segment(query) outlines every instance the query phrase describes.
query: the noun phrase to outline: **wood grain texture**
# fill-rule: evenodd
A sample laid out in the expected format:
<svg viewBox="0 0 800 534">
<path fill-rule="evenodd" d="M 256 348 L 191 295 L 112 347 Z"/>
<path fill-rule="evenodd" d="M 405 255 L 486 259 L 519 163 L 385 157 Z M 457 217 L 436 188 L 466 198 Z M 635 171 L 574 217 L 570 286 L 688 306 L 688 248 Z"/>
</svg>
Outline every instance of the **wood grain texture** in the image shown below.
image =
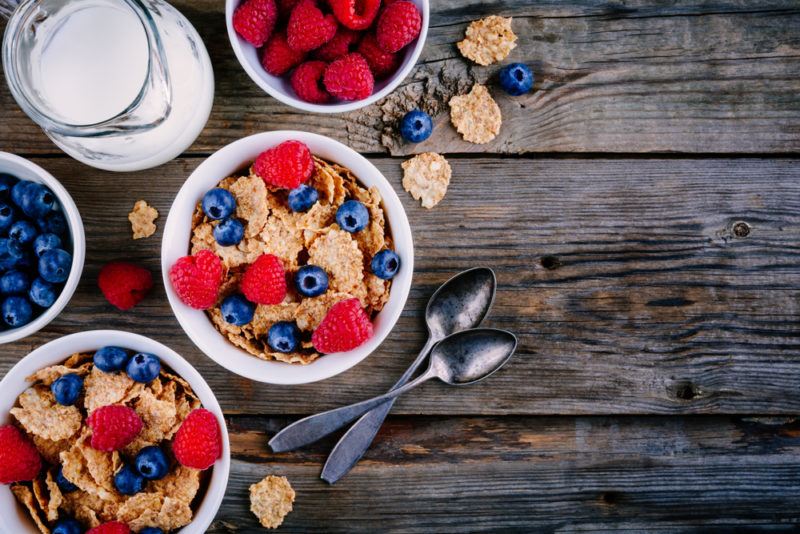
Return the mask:
<svg viewBox="0 0 800 534">
<path fill-rule="evenodd" d="M 340 483 L 331 487 L 317 478 L 331 439 L 303 453 L 275 455 L 267 453 L 266 440 L 287 421 L 254 417 L 231 417 L 233 464 L 228 494 L 210 532 L 251 532 L 257 524 L 248 509 L 248 486 L 268 474 L 287 475 L 297 492 L 296 505 L 281 529 L 290 532 L 326 531 L 339 532 L 399 531 L 408 532 L 522 531 L 529 532 L 629 531 L 634 532 L 731 532 L 746 528 L 783 532 L 797 528 L 800 482 L 800 426 L 794 418 L 693 417 L 461 418 L 415 417 L 390 418 L 363 461 Z"/>
<path fill-rule="evenodd" d="M 68 186 L 83 214 L 88 243 L 87 266 L 77 293 L 64 313 L 41 333 L 6 347 L 0 356 L 0 374 L 33 347 L 64 333 L 103 327 L 129 329 L 161 340 L 189 358 L 207 380 L 228 413 L 305 414 L 381 394 L 396 380 L 423 344 L 422 312 L 430 293 L 451 275 L 470 266 L 486 265 L 496 269 L 499 282 L 497 299 L 487 324 L 513 331 L 521 338 L 518 353 L 507 367 L 482 384 L 456 390 L 432 383 L 397 402 L 396 414 L 636 414 L 737 413 L 792 414 L 800 411 L 800 360 L 795 356 L 800 345 L 800 167 L 795 160 L 726 159 L 714 160 L 658 159 L 612 160 L 452 158 L 454 177 L 446 199 L 433 210 L 423 210 L 400 187 L 400 159 L 372 159 L 398 191 L 414 231 L 416 266 L 412 292 L 400 322 L 380 349 L 354 369 L 322 383 L 288 388 L 258 384 L 225 372 L 193 346 L 174 319 L 159 281 L 152 295 L 131 312 L 118 312 L 105 302 L 94 284 L 101 264 L 121 257 L 144 263 L 160 278 L 159 255 L 162 225 L 176 192 L 200 158 L 179 159 L 156 170 L 122 175 L 92 170 L 64 158 L 37 159 Z M 142 197 L 161 211 L 158 234 L 145 240 L 131 241 L 127 212 Z M 185 243 L 166 243 L 183 249 Z"/>
<path fill-rule="evenodd" d="M 267 96 L 249 79 L 233 55 L 225 29 L 222 0 L 176 1 L 175 5 L 197 26 L 211 55 L 215 70 L 217 92 L 211 119 L 190 152 L 208 153 L 245 135 L 269 129 L 306 129 L 334 137 L 363 152 L 400 154 L 415 150 L 509 153 L 546 152 L 596 152 L 777 153 L 796 152 L 800 147 L 800 34 L 800 8 L 791 0 L 710 2 L 683 0 L 665 3 L 596 1 L 552 2 L 435 0 L 428 41 L 419 65 L 396 93 L 368 109 L 343 115 L 310 115 L 296 111 Z M 478 67 L 461 58 L 454 44 L 461 39 L 468 21 L 489 14 L 512 15 L 520 43 L 509 59 L 531 63 L 537 75 L 536 92 L 521 98 L 506 97 L 496 86 L 497 67 Z M 472 145 L 461 140 L 449 123 L 446 102 L 454 94 L 466 92 L 475 80 L 491 84 L 505 119 L 500 136 L 489 145 Z M 0 150 L 30 154 L 55 153 L 55 147 L 17 107 L 4 84 L 0 91 Z M 395 124 L 400 114 L 417 105 L 437 115 L 433 138 L 420 145 L 403 145 L 397 141 Z"/>
</svg>

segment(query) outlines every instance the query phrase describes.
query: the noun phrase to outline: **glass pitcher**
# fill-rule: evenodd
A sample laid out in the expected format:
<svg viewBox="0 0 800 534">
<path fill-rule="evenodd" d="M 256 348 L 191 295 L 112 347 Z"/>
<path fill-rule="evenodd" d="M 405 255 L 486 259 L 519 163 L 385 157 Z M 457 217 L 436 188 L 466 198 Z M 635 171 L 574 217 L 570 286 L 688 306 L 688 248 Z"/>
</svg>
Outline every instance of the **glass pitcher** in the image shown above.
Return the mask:
<svg viewBox="0 0 800 534">
<path fill-rule="evenodd" d="M 116 171 L 133 171 L 157 166 L 176 157 L 194 141 L 207 122 L 213 101 L 214 81 L 210 59 L 201 39 L 189 21 L 169 4 L 160 0 L 0 0 L 0 14 L 9 18 L 3 41 L 2 57 L 5 76 L 12 95 L 24 112 L 41 127 L 54 143 L 74 158 L 94 167 Z"/>
</svg>

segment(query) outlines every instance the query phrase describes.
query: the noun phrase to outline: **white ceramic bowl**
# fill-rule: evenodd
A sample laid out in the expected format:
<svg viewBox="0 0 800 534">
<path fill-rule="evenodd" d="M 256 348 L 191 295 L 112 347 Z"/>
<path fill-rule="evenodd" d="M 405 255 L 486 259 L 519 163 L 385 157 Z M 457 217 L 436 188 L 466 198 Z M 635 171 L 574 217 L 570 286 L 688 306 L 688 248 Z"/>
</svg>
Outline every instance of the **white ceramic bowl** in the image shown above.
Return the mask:
<svg viewBox="0 0 800 534">
<path fill-rule="evenodd" d="M 30 385 L 25 378 L 41 368 L 58 364 L 75 352 L 92 352 L 106 345 L 118 346 L 140 352 L 153 353 L 189 383 L 206 409 L 214 413 L 220 425 L 223 447 L 222 456 L 214 465 L 208 485 L 191 523 L 179 531 L 188 534 L 204 532 L 216 515 L 226 490 L 230 467 L 230 454 L 229 439 L 222 411 L 213 393 L 202 377 L 188 362 L 175 352 L 162 344 L 146 337 L 128 332 L 109 330 L 97 330 L 78 333 L 59 338 L 38 348 L 17 363 L 6 375 L 0 383 L 0 424 L 10 423 L 9 413 L 18 396 Z M 7 485 L 0 485 L 0 531 L 17 533 L 38 532 L 25 509 L 19 505 Z"/>
<path fill-rule="evenodd" d="M 289 73 L 281 77 L 269 74 L 262 66 L 260 60 L 260 51 L 239 36 L 234 29 L 232 21 L 234 11 L 244 0 L 226 0 L 226 22 L 229 39 L 238 60 L 251 79 L 266 92 L 278 100 L 292 107 L 305 111 L 321 113 L 337 113 L 350 111 L 366 107 L 391 93 L 406 77 L 414 67 L 424 47 L 429 25 L 429 0 L 412 0 L 420 10 L 422 17 L 421 31 L 417 39 L 405 47 L 401 64 L 395 73 L 387 79 L 376 81 L 373 94 L 365 99 L 351 102 L 339 101 L 326 104 L 314 104 L 303 101 L 296 96 L 289 82 Z"/>
<path fill-rule="evenodd" d="M 56 178 L 39 166 L 21 157 L 5 152 L 0 152 L 0 173 L 8 173 L 21 179 L 41 183 L 47 186 L 57 197 L 67 221 L 72 243 L 72 262 L 70 274 L 59 296 L 53 305 L 29 323 L 21 327 L 0 332 L 0 344 L 11 342 L 28 336 L 41 329 L 49 323 L 60 313 L 70 300 L 76 289 L 81 276 L 84 264 L 86 243 L 83 225 L 79 212 L 73 200 L 67 191 Z"/>
<path fill-rule="evenodd" d="M 224 147 L 205 160 L 188 178 L 174 200 L 164 230 L 161 259 L 163 279 L 169 301 L 180 324 L 195 344 L 212 359 L 230 371 L 253 380 L 275 384 L 296 384 L 309 383 L 334 376 L 354 366 L 376 349 L 391 331 L 403 309 L 411 286 L 414 259 L 411 229 L 403 207 L 394 190 L 379 170 L 357 152 L 338 142 L 320 135 L 296 131 L 275 131 L 249 136 Z M 192 229 L 192 218 L 196 205 L 207 191 L 216 186 L 219 181 L 248 167 L 263 150 L 290 139 L 298 140 L 307 144 L 313 154 L 350 168 L 364 186 L 377 186 L 383 200 L 383 205 L 394 242 L 395 250 L 401 260 L 401 269 L 393 281 L 389 300 L 383 310 L 375 317 L 373 337 L 364 344 L 349 352 L 324 356 L 307 365 L 301 365 L 261 360 L 236 347 L 216 330 L 204 312 L 190 308 L 178 298 L 169 279 L 169 268 L 181 257 L 188 253 Z"/>
</svg>

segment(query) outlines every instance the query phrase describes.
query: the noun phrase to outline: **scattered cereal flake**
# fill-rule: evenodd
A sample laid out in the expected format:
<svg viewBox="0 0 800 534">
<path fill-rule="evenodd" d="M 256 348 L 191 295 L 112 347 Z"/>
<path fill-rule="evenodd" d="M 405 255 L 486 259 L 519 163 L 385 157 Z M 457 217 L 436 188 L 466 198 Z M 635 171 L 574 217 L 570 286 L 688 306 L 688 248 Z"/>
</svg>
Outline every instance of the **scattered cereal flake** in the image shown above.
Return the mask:
<svg viewBox="0 0 800 534">
<path fill-rule="evenodd" d="M 511 27 L 512 19 L 493 15 L 485 18 L 471 22 L 466 31 L 465 39 L 456 44 L 463 56 L 481 65 L 486 66 L 505 59 L 516 46 L 517 37 Z"/>
<path fill-rule="evenodd" d="M 401 164 L 404 171 L 403 186 L 405 190 L 411 194 L 414 199 L 420 200 L 423 207 L 432 208 L 442 200 L 446 194 L 452 173 L 450 165 L 444 157 L 436 153 L 429 152 L 417 155 Z"/>
<path fill-rule="evenodd" d="M 87 427 L 69 450 L 62 452 L 60 456 L 63 476 L 82 490 L 105 501 L 115 501 L 117 497 L 116 492 L 113 488 L 114 461 L 113 454 L 94 450 L 86 443 L 91 431 Z"/>
<path fill-rule="evenodd" d="M 220 259 L 225 267 L 230 268 L 236 267 L 248 263 L 246 254 L 244 248 L 249 239 L 243 239 L 237 246 L 220 246 L 216 241 L 213 235 L 213 230 L 216 223 L 204 222 L 195 228 L 191 241 L 192 247 L 192 254 L 196 254 L 200 250 L 208 249 L 215 253 Z"/>
<path fill-rule="evenodd" d="M 35 383 L 39 382 L 46 386 L 50 386 L 57 379 L 67 374 L 76 374 L 80 376 L 85 376 L 88 372 L 88 364 L 84 364 L 83 366 L 76 368 L 72 368 L 62 365 L 57 365 L 48 367 L 41 369 L 29 376 L 26 380 Z"/>
<path fill-rule="evenodd" d="M 257 305 L 253 319 L 250 324 L 253 330 L 256 335 L 266 335 L 270 327 L 275 323 L 281 321 L 290 321 L 294 319 L 298 304 L 290 302 L 286 302 L 274 305 Z"/>
<path fill-rule="evenodd" d="M 272 352 L 267 354 L 274 360 L 292 364 L 308 365 L 320 357 L 320 354 L 315 352 L 298 352 L 288 353 Z"/>
<path fill-rule="evenodd" d="M 305 331 L 313 331 L 319 324 L 332 306 L 338 302 L 352 298 L 352 294 L 329 291 L 317 297 L 303 299 L 297 309 L 295 318 L 298 328 Z"/>
<path fill-rule="evenodd" d="M 501 112 L 499 107 L 490 94 L 486 87 L 480 84 L 475 84 L 469 94 L 452 97 L 449 102 L 451 122 L 466 141 L 477 144 L 484 144 L 493 140 L 499 132 L 502 121 Z"/>
<path fill-rule="evenodd" d="M 318 237 L 308 249 L 309 259 L 308 263 L 322 267 L 329 275 L 329 290 L 351 294 L 360 297 L 364 294 L 363 277 L 363 255 L 356 242 L 348 231 L 335 229 Z"/>
<path fill-rule="evenodd" d="M 138 200 L 134 205 L 133 210 L 129 213 L 128 218 L 131 224 L 134 240 L 148 237 L 154 234 L 156 230 L 155 220 L 159 215 L 158 211 L 143 200 Z"/>
<path fill-rule="evenodd" d="M 298 264 L 298 256 L 304 245 L 301 234 L 290 224 L 291 216 L 287 213 L 282 217 L 278 216 L 270 218 L 265 225 L 260 235 L 261 253 L 267 253 L 272 254 L 280 258 L 283 262 L 284 268 L 292 270 L 297 268 Z"/>
<path fill-rule="evenodd" d="M 373 311 L 380 311 L 388 300 L 391 281 L 382 279 L 369 272 L 365 279 L 365 283 L 367 290 L 367 307 Z"/>
<path fill-rule="evenodd" d="M 93 361 L 93 354 L 87 353 L 74 353 L 65 361 L 63 365 L 70 368 L 74 368 L 82 366 Z"/>
<path fill-rule="evenodd" d="M 168 432 L 175 426 L 177 413 L 175 399 L 175 382 L 170 382 L 167 387 L 171 393 L 166 395 L 161 400 L 148 389 L 144 389 L 132 403 L 132 407 L 140 417 L 143 423 L 142 431 L 125 449 L 125 453 L 134 454 L 144 447 L 157 444 L 163 440 Z"/>
<path fill-rule="evenodd" d="M 119 403 L 124 399 L 134 385 L 134 381 L 124 372 L 106 373 L 101 370 L 97 367 L 93 367 L 92 370 L 86 378 L 84 382 L 85 410 L 90 414 L 96 409 L 103 406 Z"/>
<path fill-rule="evenodd" d="M 50 497 L 44 479 L 40 476 L 31 481 L 31 485 L 38 508 L 40 510 L 44 513 L 48 521 L 53 521 L 58 518 L 57 511 L 54 518 L 50 517 L 48 512 Z"/>
<path fill-rule="evenodd" d="M 281 525 L 286 515 L 292 511 L 292 507 L 295 497 L 295 493 L 286 477 L 269 475 L 259 482 L 250 486 L 250 496 L 251 510 L 265 528 L 276 528 Z"/>
<path fill-rule="evenodd" d="M 315 188 L 319 194 L 319 202 L 325 204 L 332 204 L 335 193 L 335 178 L 336 174 L 328 163 L 321 159 L 314 156 L 315 171 L 308 181 L 308 185 Z"/>
<path fill-rule="evenodd" d="M 184 526 L 190 523 L 192 519 L 193 513 L 188 503 L 166 495 L 158 515 L 158 526 L 165 531 L 171 531 Z"/>
<path fill-rule="evenodd" d="M 70 438 L 80 429 L 82 421 L 81 411 L 75 406 L 63 406 L 57 403 L 49 388 L 42 386 L 34 386 L 24 391 L 18 398 L 20 406 L 10 409 L 11 413 L 27 431 L 43 438 L 55 441 Z"/>
<path fill-rule="evenodd" d="M 200 471 L 198 470 L 178 465 L 162 479 L 149 482 L 146 491 L 158 494 L 166 495 L 190 505 L 199 490 L 200 484 Z"/>
<path fill-rule="evenodd" d="M 267 201 L 268 193 L 264 181 L 256 175 L 237 178 L 228 190 L 235 196 L 237 203 L 236 216 L 247 221 L 245 236 L 252 237 L 258 235 L 261 231 L 269 216 L 269 209 Z"/>
<path fill-rule="evenodd" d="M 153 493 L 139 493 L 127 499 L 120 506 L 118 510 L 116 519 L 127 524 L 134 532 L 148 526 L 158 526 L 159 521 L 158 517 L 162 504 L 162 495 Z"/>
<path fill-rule="evenodd" d="M 17 499 L 28 511 L 35 524 L 43 534 L 50 534 L 50 530 L 43 519 L 32 492 L 28 487 L 20 484 L 13 484 L 10 489 Z"/>
<path fill-rule="evenodd" d="M 47 471 L 45 481 L 49 494 L 49 501 L 47 511 L 47 516 L 49 521 L 54 521 L 58 519 L 58 511 L 64 501 L 62 492 L 61 491 L 53 476 L 52 471 Z"/>
<path fill-rule="evenodd" d="M 80 522 L 90 527 L 94 527 L 102 522 L 109 521 L 116 519 L 117 511 L 120 505 L 120 501 L 106 501 L 97 496 L 79 489 L 68 493 L 63 494 L 63 510 L 74 517 Z"/>
<path fill-rule="evenodd" d="M 48 463 L 55 464 L 59 464 L 59 456 L 61 452 L 67 450 L 71 445 L 70 439 L 54 440 L 47 439 L 30 433 L 28 435 L 32 440 L 37 449 L 41 455 Z"/>
<path fill-rule="evenodd" d="M 329 227 L 335 222 L 336 207 L 329 204 L 323 204 L 318 202 L 299 218 L 297 227 L 303 230 L 304 245 L 308 247 L 319 234 L 327 232 Z"/>
</svg>

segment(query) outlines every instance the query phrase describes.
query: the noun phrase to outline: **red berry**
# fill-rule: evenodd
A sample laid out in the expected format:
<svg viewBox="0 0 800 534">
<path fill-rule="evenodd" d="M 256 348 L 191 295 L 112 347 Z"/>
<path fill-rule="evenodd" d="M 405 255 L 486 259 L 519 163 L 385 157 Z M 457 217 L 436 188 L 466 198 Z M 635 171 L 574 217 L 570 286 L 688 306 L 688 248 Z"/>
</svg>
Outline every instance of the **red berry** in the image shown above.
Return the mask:
<svg viewBox="0 0 800 534">
<path fill-rule="evenodd" d="M 179 259 L 170 269 L 169 276 L 173 287 L 181 301 L 193 308 L 202 310 L 210 308 L 216 303 L 222 280 L 222 265 L 220 259 L 211 250 L 200 250 L 193 256 L 186 256 Z"/>
<path fill-rule="evenodd" d="M 2 425 L 0 429 L 0 484 L 8 484 L 15 482 L 33 480 L 38 474 L 42 466 L 40 455 L 33 443 L 18 429 L 11 425 Z"/>
<path fill-rule="evenodd" d="M 355 30 L 363 30 L 367 28 L 371 25 L 377 14 L 381 4 L 381 0 L 328 0 L 334 14 L 340 23 L 349 28 Z"/>
<path fill-rule="evenodd" d="M 267 185 L 280 188 L 294 189 L 307 180 L 312 174 L 314 170 L 314 163 L 310 151 L 306 145 L 299 141 L 290 140 L 284 142 L 261 153 L 254 162 L 254 172 L 263 179 Z"/>
<path fill-rule="evenodd" d="M 358 46 L 357 51 L 364 56 L 375 78 L 378 79 L 384 78 L 395 72 L 399 64 L 399 56 L 394 53 L 390 53 L 386 52 L 378 45 L 376 37 L 371 33 L 364 36 Z"/>
<path fill-rule="evenodd" d="M 374 78 L 367 62 L 361 54 L 351 53 L 336 60 L 327 67 L 323 79 L 326 90 L 332 95 L 342 100 L 360 100 L 368 97 L 372 94 L 374 86 Z"/>
<path fill-rule="evenodd" d="M 397 52 L 414 40 L 419 34 L 421 30 L 422 18 L 419 10 L 413 2 L 406 0 L 399 0 L 386 6 L 379 17 L 376 30 L 377 42 L 384 51 L 391 53 Z"/>
<path fill-rule="evenodd" d="M 326 354 L 350 351 L 361 345 L 371 337 L 373 332 L 373 326 L 370 319 L 357 298 L 353 298 L 336 303 L 331 307 L 322 321 L 312 335 L 313 346 L 321 353 Z"/>
<path fill-rule="evenodd" d="M 98 278 L 98 286 L 109 303 L 122 310 L 128 310 L 140 302 L 153 287 L 152 273 L 144 268 L 128 262 L 110 262 L 101 269 Z"/>
<path fill-rule="evenodd" d="M 245 297 L 252 302 L 265 305 L 273 305 L 282 302 L 286 295 L 286 275 L 281 261 L 278 257 L 271 254 L 261 254 L 247 269 L 241 280 L 240 287 Z"/>
<path fill-rule="evenodd" d="M 267 72 L 276 76 L 281 76 L 304 60 L 305 54 L 291 49 L 288 44 L 284 33 L 276 31 L 268 42 L 263 51 L 261 61 L 262 65 Z"/>
<path fill-rule="evenodd" d="M 220 428 L 216 416 L 211 412 L 205 409 L 195 409 L 187 415 L 177 432 L 172 447 L 175 457 L 182 466 L 203 470 L 212 466 L 222 453 L 222 446 Z"/>
<path fill-rule="evenodd" d="M 308 61 L 296 67 L 292 73 L 290 81 L 292 87 L 299 98 L 307 102 L 314 103 L 324 103 L 330 101 L 331 97 L 324 88 L 322 82 L 323 74 L 328 64 L 323 61 Z"/>
<path fill-rule="evenodd" d="M 130 534 L 131 532 L 130 528 L 124 523 L 117 521 L 113 521 L 111 522 L 104 523 L 87 531 L 86 534 Z"/>
<path fill-rule="evenodd" d="M 289 47 L 300 52 L 308 52 L 321 46 L 332 39 L 336 32 L 338 25 L 334 16 L 329 14 L 325 15 L 317 6 L 315 0 L 301 0 L 292 11 L 287 28 L 287 40 Z"/>
<path fill-rule="evenodd" d="M 119 450 L 131 443 L 142 430 L 143 424 L 138 414 L 131 408 L 121 405 L 109 405 L 95 409 L 86 420 L 87 424 L 92 430 L 90 444 L 93 449 L 104 451 L 109 451 Z"/>
<path fill-rule="evenodd" d="M 277 8 L 275 0 L 245 0 L 235 11 L 233 15 L 233 27 L 240 36 L 251 44 L 257 47 L 263 46 L 269 38 L 274 28 L 277 17 Z"/>
<path fill-rule="evenodd" d="M 314 57 L 320 61 L 330 62 L 351 52 L 353 47 L 360 37 L 360 34 L 346 28 L 340 27 L 332 40 L 325 44 L 314 52 Z"/>
</svg>

